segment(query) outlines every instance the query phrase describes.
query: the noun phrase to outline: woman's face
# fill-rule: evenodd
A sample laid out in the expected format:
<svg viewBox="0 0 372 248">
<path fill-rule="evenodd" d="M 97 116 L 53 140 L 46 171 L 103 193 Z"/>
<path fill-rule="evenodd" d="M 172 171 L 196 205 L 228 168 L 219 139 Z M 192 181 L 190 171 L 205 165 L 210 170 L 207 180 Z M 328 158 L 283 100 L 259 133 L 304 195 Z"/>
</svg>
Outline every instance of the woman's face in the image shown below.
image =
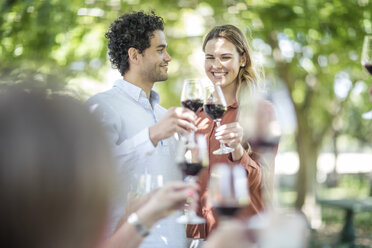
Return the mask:
<svg viewBox="0 0 372 248">
<path fill-rule="evenodd" d="M 216 85 L 221 85 L 222 88 L 232 85 L 237 82 L 237 78 L 239 71 L 240 67 L 245 63 L 244 57 L 240 56 L 234 44 L 224 38 L 220 37 L 218 38 L 209 40 L 205 47 L 205 71 L 209 79 Z"/>
</svg>

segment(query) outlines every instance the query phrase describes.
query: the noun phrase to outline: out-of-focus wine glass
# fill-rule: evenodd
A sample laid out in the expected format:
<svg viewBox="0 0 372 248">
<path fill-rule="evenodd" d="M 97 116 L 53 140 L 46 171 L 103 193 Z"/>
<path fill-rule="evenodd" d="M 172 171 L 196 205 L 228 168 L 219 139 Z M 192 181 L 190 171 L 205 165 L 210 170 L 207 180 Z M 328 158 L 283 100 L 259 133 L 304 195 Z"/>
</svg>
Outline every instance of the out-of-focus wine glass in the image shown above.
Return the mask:
<svg viewBox="0 0 372 248">
<path fill-rule="evenodd" d="M 211 173 L 208 190 L 208 200 L 216 210 L 217 214 L 222 218 L 233 217 L 238 211 L 244 207 L 248 206 L 250 202 L 250 198 L 248 190 L 248 185 L 247 174 L 245 170 L 241 165 L 237 165 L 231 166 L 224 163 L 212 165 Z"/>
<path fill-rule="evenodd" d="M 263 89 L 248 89 L 242 92 L 241 101 L 239 108 L 239 121 L 244 131 L 245 140 L 250 144 L 255 156 L 256 161 L 260 163 L 262 170 L 262 192 L 264 204 L 264 212 L 251 218 L 249 222 L 249 227 L 255 234 L 255 241 L 259 247 L 306 247 L 306 236 L 307 230 L 305 218 L 290 207 L 283 207 L 279 199 L 280 173 L 277 167 L 280 166 L 280 169 L 285 169 L 285 165 L 275 164 L 275 158 L 278 151 L 279 142 L 289 137 L 293 138 L 294 133 L 296 129 L 296 120 L 295 111 L 289 94 L 284 84 L 277 82 L 266 82 L 266 87 Z"/>
<path fill-rule="evenodd" d="M 308 230 L 306 220 L 304 216 L 294 211 L 282 211 L 278 212 L 272 212 L 254 216 L 250 220 L 248 224 L 248 233 L 255 237 L 252 239 L 252 247 L 269 248 L 277 247 L 280 248 L 304 248 L 308 246 Z"/>
<path fill-rule="evenodd" d="M 134 180 L 132 181 L 133 183 L 129 186 L 129 190 L 127 196 L 125 210 L 127 213 L 131 213 L 136 210 L 141 206 L 142 200 L 140 199 L 155 189 L 160 188 L 164 186 L 164 180 L 163 175 L 157 174 L 151 174 L 146 170 L 141 173 L 135 174 L 133 176 Z"/>
<path fill-rule="evenodd" d="M 250 88 L 243 89 L 240 99 L 239 112 L 238 117 L 240 124 L 243 128 L 244 132 L 244 140 L 248 144 L 250 149 L 254 152 L 255 158 L 261 164 L 263 179 L 263 186 L 262 191 L 265 208 L 273 207 L 273 204 L 278 204 L 278 202 L 273 203 L 273 198 L 277 196 L 276 192 L 272 192 L 278 187 L 274 187 L 275 179 L 275 159 L 278 149 L 279 141 L 283 135 L 293 134 L 296 126 L 296 121 L 294 109 L 288 93 L 284 85 L 280 83 L 275 83 L 266 82 L 266 86 L 264 89 Z"/>
<path fill-rule="evenodd" d="M 364 39 L 361 57 L 361 63 L 364 68 L 372 75 L 372 35 L 368 35 L 364 37 Z M 365 119 L 372 120 L 372 110 L 362 114 L 362 117 Z"/>
<path fill-rule="evenodd" d="M 203 106 L 203 86 L 200 79 L 186 79 L 184 82 L 181 94 L 181 102 L 182 106 L 191 110 L 195 112 L 197 112 L 199 108 Z M 194 131 L 192 131 L 188 137 L 188 142 L 190 146 L 194 145 Z"/>
<path fill-rule="evenodd" d="M 221 126 L 220 125 L 221 120 L 223 116 L 227 110 L 227 106 L 226 101 L 224 97 L 224 95 L 220 86 L 214 85 L 216 86 L 211 87 L 207 87 L 205 90 L 204 105 L 203 107 L 206 114 L 216 122 L 217 127 Z M 233 148 L 225 146 L 225 144 L 221 143 L 220 144 L 220 148 L 214 151 L 213 150 L 213 154 L 221 155 L 222 154 L 227 154 L 233 152 L 234 150 Z"/>
<path fill-rule="evenodd" d="M 135 192 L 136 192 L 137 195 L 145 195 L 149 193 L 153 190 L 161 187 L 164 185 L 163 176 L 161 175 L 152 175 L 147 172 L 144 173 L 139 175 L 137 188 Z"/>
<path fill-rule="evenodd" d="M 205 137 L 202 135 L 196 135 L 196 141 L 193 146 L 186 145 L 184 140 L 180 140 L 178 146 L 176 157 L 176 161 L 186 176 L 184 181 L 187 183 L 195 183 L 198 173 L 204 168 L 208 166 L 208 160 L 207 143 Z M 193 210 L 185 209 L 184 215 L 180 216 L 177 220 L 178 223 L 185 224 L 198 224 L 205 223 L 205 219 L 198 216 Z"/>
</svg>

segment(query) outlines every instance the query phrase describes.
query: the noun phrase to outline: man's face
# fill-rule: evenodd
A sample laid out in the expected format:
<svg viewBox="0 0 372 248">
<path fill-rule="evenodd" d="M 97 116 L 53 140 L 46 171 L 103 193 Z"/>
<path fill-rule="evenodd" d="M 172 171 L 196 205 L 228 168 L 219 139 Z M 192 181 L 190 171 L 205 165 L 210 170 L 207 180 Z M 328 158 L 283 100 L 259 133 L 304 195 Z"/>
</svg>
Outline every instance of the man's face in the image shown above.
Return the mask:
<svg viewBox="0 0 372 248">
<path fill-rule="evenodd" d="M 150 41 L 150 47 L 144 50 L 142 54 L 142 58 L 141 71 L 142 77 L 151 82 L 164 81 L 168 79 L 168 73 L 167 75 L 168 67 L 168 63 L 172 60 L 166 49 L 167 45 L 164 32 L 160 30 L 155 30 L 153 36 Z"/>
</svg>

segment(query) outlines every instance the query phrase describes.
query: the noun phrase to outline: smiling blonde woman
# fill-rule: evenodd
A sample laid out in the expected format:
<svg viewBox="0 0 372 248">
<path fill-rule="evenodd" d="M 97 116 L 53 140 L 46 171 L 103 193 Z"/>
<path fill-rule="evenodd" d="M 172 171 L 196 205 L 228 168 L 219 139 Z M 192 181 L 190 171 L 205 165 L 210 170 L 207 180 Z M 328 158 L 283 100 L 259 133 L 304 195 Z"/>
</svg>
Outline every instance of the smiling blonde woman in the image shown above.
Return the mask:
<svg viewBox="0 0 372 248">
<path fill-rule="evenodd" d="M 217 226 L 217 217 L 212 206 L 207 203 L 208 184 L 211 168 L 218 163 L 227 163 L 231 165 L 240 164 L 244 166 L 248 176 L 248 188 L 250 193 L 251 203 L 238 214 L 244 217 L 249 217 L 255 215 L 263 209 L 263 203 L 261 195 L 261 175 L 262 173 L 260 164 L 253 159 L 244 148 L 248 145 L 243 140 L 243 129 L 237 121 L 237 117 L 239 105 L 239 94 L 242 89 L 248 87 L 256 86 L 260 80 L 261 74 L 254 63 L 250 46 L 241 30 L 232 25 L 217 26 L 208 32 L 203 41 L 203 50 L 205 54 L 205 71 L 212 84 L 221 86 L 228 108 L 222 119 L 220 128 L 213 121 L 202 109 L 198 112 L 197 133 L 204 134 L 208 142 L 210 166 L 208 170 L 202 171 L 199 177 L 200 190 L 200 206 L 198 214 L 206 219 L 205 224 L 187 226 L 187 235 L 189 238 L 206 239 L 211 231 Z M 221 142 L 235 149 L 229 154 L 215 155 L 211 152 L 219 148 Z"/>
</svg>

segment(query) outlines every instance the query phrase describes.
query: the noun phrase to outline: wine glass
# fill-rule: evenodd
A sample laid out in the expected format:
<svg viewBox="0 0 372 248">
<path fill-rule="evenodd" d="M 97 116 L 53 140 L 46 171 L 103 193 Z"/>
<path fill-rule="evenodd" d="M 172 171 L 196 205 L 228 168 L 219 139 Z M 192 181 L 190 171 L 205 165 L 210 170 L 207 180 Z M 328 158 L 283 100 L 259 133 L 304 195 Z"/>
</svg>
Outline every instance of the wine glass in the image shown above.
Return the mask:
<svg viewBox="0 0 372 248">
<path fill-rule="evenodd" d="M 163 178 L 163 176 L 161 175 L 152 175 L 145 171 L 144 173 L 140 174 L 138 178 L 136 191 L 135 191 L 137 195 L 145 195 L 149 193 L 155 189 L 160 188 L 164 185 Z"/>
<path fill-rule="evenodd" d="M 186 79 L 184 82 L 181 94 L 181 102 L 182 106 L 191 110 L 195 112 L 203 105 L 203 89 L 202 84 L 200 79 Z"/>
<path fill-rule="evenodd" d="M 203 89 L 202 84 L 200 79 L 186 79 L 184 82 L 181 94 L 181 102 L 182 106 L 191 110 L 195 112 L 203 105 Z M 189 145 L 192 146 L 194 145 L 194 131 L 193 131 L 189 133 L 188 139 Z"/>
<path fill-rule="evenodd" d="M 362 52 L 361 59 L 361 63 L 364 68 L 372 75 L 372 35 L 366 35 L 364 39 Z M 362 117 L 365 119 L 372 120 L 372 110 L 362 114 Z"/>
<path fill-rule="evenodd" d="M 250 91 L 246 88 L 242 93 L 239 109 L 238 118 L 239 122 L 243 129 L 243 139 L 248 149 L 249 154 L 254 152 L 257 162 L 261 163 L 262 177 L 262 192 L 263 202 L 266 209 L 271 208 L 273 203 L 274 192 L 274 177 L 276 149 L 281 135 L 281 131 L 271 101 L 271 94 L 262 90 Z"/>
<path fill-rule="evenodd" d="M 217 85 L 213 87 L 209 87 L 205 89 L 204 105 L 203 106 L 205 113 L 216 122 L 217 127 L 220 127 L 220 123 L 222 118 L 224 114 L 227 110 L 227 106 L 226 101 L 224 97 L 224 95 L 220 86 Z M 226 147 L 224 143 L 220 143 L 220 148 L 212 152 L 216 155 L 226 154 L 230 153 L 234 151 L 234 149 L 230 147 Z"/>
<path fill-rule="evenodd" d="M 250 144 L 254 152 L 255 160 L 260 163 L 262 171 L 262 194 L 264 205 L 264 212 L 249 219 L 248 224 L 248 228 L 253 235 L 253 239 L 257 247 L 292 247 L 306 247 L 306 238 L 308 231 L 307 224 L 304 216 L 293 209 L 289 207 L 284 207 L 280 200 L 279 194 L 280 170 L 285 169 L 286 163 L 275 162 L 275 157 L 278 150 L 279 141 L 285 143 L 287 139 L 292 139 L 296 128 L 296 117 L 294 108 L 288 91 L 283 83 L 267 81 L 264 89 L 245 89 L 240 97 L 239 113 L 238 115 L 239 121 L 244 131 L 244 140 Z"/>
<path fill-rule="evenodd" d="M 179 166 L 183 172 L 186 176 L 184 180 L 187 183 L 195 183 L 198 174 L 203 168 L 208 166 L 208 156 L 206 138 L 202 135 L 197 135 L 195 144 L 192 146 L 186 145 L 186 141 L 182 140 L 179 141 L 176 157 L 176 161 Z M 198 216 L 193 210 L 185 209 L 184 214 L 177 219 L 177 222 L 181 224 L 200 224 L 205 223 L 205 219 Z"/>
<path fill-rule="evenodd" d="M 231 166 L 225 163 L 220 163 L 214 165 L 211 170 L 211 175 L 209 183 L 208 192 L 208 200 L 212 205 L 215 209 L 218 215 L 223 219 L 227 219 L 228 217 L 232 217 L 238 213 L 240 209 L 247 206 L 250 202 L 250 198 L 248 190 L 248 185 L 247 174 L 245 170 L 242 165 L 237 165 Z"/>
<path fill-rule="evenodd" d="M 288 92 L 285 86 L 281 83 L 266 82 L 266 89 L 244 89 L 241 94 L 238 117 L 240 125 L 244 128 L 244 141 L 249 144 L 250 148 L 254 153 L 255 159 L 261 164 L 263 181 L 262 186 L 262 193 L 265 209 L 272 208 L 274 204 L 278 205 L 278 192 L 273 192 L 279 187 L 274 187 L 274 183 L 278 182 L 279 175 L 275 173 L 275 157 L 278 149 L 279 141 L 283 136 L 286 138 L 292 138 L 296 125 L 296 117 L 294 108 Z"/>
<path fill-rule="evenodd" d="M 125 210 L 120 210 L 120 214 L 122 215 L 122 211 L 126 211 L 123 217 L 128 217 L 129 214 L 134 212 L 138 210 L 142 205 L 144 200 L 149 193 L 156 189 L 160 188 L 164 186 L 164 180 L 163 175 L 150 173 L 146 170 L 139 173 L 133 174 L 133 179 L 129 185 L 129 189 L 126 195 L 127 196 L 125 206 Z M 126 219 L 123 219 L 118 222 L 120 223 Z M 120 225 L 117 225 L 116 227 L 117 229 Z"/>
<path fill-rule="evenodd" d="M 247 228 L 252 242 L 252 247 L 269 248 L 275 247 L 296 248 L 302 248 L 308 246 L 309 231 L 307 226 L 308 224 L 304 215 L 298 212 L 290 211 L 282 211 L 279 213 L 267 213 L 254 216 L 248 220 Z"/>
</svg>

